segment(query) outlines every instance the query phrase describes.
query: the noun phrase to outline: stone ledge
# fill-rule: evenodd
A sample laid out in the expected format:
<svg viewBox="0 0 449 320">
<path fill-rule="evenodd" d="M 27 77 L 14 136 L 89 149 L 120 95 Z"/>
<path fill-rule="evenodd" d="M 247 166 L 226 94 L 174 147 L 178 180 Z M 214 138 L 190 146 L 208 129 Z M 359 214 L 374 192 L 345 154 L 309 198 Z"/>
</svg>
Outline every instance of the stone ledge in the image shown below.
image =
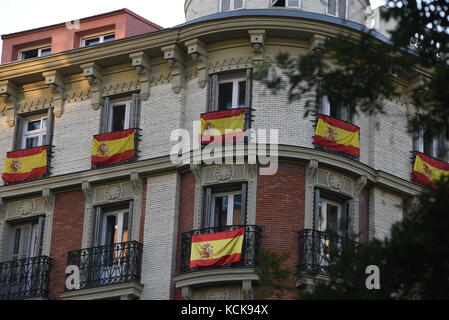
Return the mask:
<svg viewBox="0 0 449 320">
<path fill-rule="evenodd" d="M 238 282 L 245 281 L 259 281 L 259 277 L 253 268 L 224 268 L 222 269 L 217 269 L 201 271 L 197 271 L 178 275 L 173 277 L 173 281 L 175 282 L 176 288 L 180 288 L 188 286 L 197 287 L 213 284 L 226 283 Z"/>
<path fill-rule="evenodd" d="M 143 289 L 143 285 L 132 282 L 134 283 L 129 283 L 113 285 L 95 288 L 78 290 L 61 294 L 61 300 L 95 300 L 113 298 L 120 298 L 120 300 L 128 300 L 139 299 Z"/>
</svg>

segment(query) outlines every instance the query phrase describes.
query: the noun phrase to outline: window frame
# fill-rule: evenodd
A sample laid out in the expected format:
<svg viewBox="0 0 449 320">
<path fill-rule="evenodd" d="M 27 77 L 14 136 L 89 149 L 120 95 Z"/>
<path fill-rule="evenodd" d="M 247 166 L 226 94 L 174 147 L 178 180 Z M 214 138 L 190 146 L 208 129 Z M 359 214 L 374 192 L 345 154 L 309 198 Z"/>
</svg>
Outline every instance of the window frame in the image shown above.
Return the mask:
<svg viewBox="0 0 449 320">
<path fill-rule="evenodd" d="M 302 8 L 302 0 L 298 0 L 298 5 L 296 6 L 289 5 L 289 0 L 285 0 L 285 6 L 281 7 L 282 6 L 274 6 L 272 2 L 272 0 L 270 0 L 270 8 L 293 8 L 298 9 Z"/>
<path fill-rule="evenodd" d="M 347 20 L 349 12 L 348 13 L 349 7 L 348 3 L 349 4 L 348 0 L 344 0 L 346 8 L 345 9 L 345 16 L 340 18 L 339 13 L 340 0 L 336 0 L 336 15 L 329 13 L 329 0 L 326 0 L 326 14 L 331 16 Z"/>
<path fill-rule="evenodd" d="M 211 220 L 215 220 L 217 216 L 217 214 L 215 211 L 215 202 L 217 197 L 222 197 L 227 196 L 228 198 L 228 205 L 226 215 L 226 225 L 224 226 L 230 226 L 235 225 L 234 220 L 234 197 L 240 195 L 242 198 L 242 191 L 240 190 L 235 190 L 237 191 L 219 192 L 212 192 L 211 201 L 211 206 L 210 210 Z M 215 227 L 219 227 L 221 226 L 216 223 Z M 216 222 L 220 222 L 218 221 L 213 221 Z"/>
<path fill-rule="evenodd" d="M 431 157 L 438 158 L 439 154 L 443 151 L 438 150 L 439 148 L 439 138 L 437 134 L 432 133 L 432 154 L 426 154 L 425 151 L 425 143 L 424 136 L 427 129 L 422 127 L 420 127 L 418 132 L 417 143 L 417 147 L 418 151 Z"/>
<path fill-rule="evenodd" d="M 245 82 L 245 88 L 246 86 L 247 79 L 245 75 L 238 73 L 239 74 L 235 74 L 223 75 L 218 77 L 218 95 L 217 99 L 219 104 L 220 92 L 220 85 L 223 84 L 228 83 L 232 83 L 233 88 L 232 89 L 232 99 L 231 108 L 229 109 L 220 109 L 220 106 L 218 106 L 219 111 L 225 110 L 229 110 L 241 108 L 239 104 L 240 92 L 239 83 L 241 82 Z M 249 106 L 244 106 L 247 107 Z"/>
<path fill-rule="evenodd" d="M 131 108 L 132 100 L 127 97 L 123 99 L 119 99 L 111 100 L 110 103 L 109 108 L 110 108 L 109 112 L 108 127 L 108 132 L 114 132 L 116 131 L 112 131 L 113 119 L 113 115 L 114 115 L 113 111 L 114 107 L 118 106 L 125 105 L 125 118 L 124 120 L 125 124 L 123 130 L 127 130 L 130 129 L 131 125 L 130 121 L 131 117 Z"/>
<path fill-rule="evenodd" d="M 321 113 L 323 114 L 331 117 L 331 110 L 332 106 L 329 99 L 327 95 L 322 96 Z M 351 123 L 352 118 L 350 114 L 349 109 L 346 105 L 343 109 L 341 106 L 337 112 L 340 113 L 336 119 Z M 345 116 L 346 117 L 342 117 L 342 112 L 344 112 Z"/>
<path fill-rule="evenodd" d="M 245 9 L 246 5 L 246 0 L 242 0 L 242 7 L 240 8 L 235 8 L 235 1 L 237 0 L 229 0 L 230 2 L 230 9 L 228 10 L 223 10 L 223 0 L 220 0 L 219 5 L 220 12 L 226 12 L 238 10 Z"/>
<path fill-rule="evenodd" d="M 44 138 L 48 133 L 48 115 L 39 114 L 39 115 L 32 116 L 24 118 L 23 124 L 23 128 L 21 140 L 21 149 L 30 149 L 26 147 L 26 140 L 29 138 L 39 137 L 38 146 L 44 146 L 46 142 Z M 28 123 L 32 122 L 40 120 L 41 124 L 41 128 L 36 130 L 32 130 L 32 133 L 29 133 L 28 128 Z M 43 120 L 47 120 L 46 122 Z"/>
<path fill-rule="evenodd" d="M 320 196 L 319 202 L 320 204 L 320 210 L 321 210 L 320 214 L 322 214 L 323 210 L 323 203 L 329 204 L 334 206 L 338 208 L 337 225 L 337 232 L 340 236 L 340 229 L 342 221 L 342 219 L 344 215 L 344 206 L 345 206 L 344 202 L 335 201 L 333 200 L 329 200 L 328 198 Z M 317 226 L 317 230 L 322 232 L 326 232 L 328 231 L 327 220 L 328 220 L 327 213 L 327 208 L 326 210 L 326 219 L 324 219 L 325 225 L 325 230 L 321 230 L 321 228 L 318 228 L 318 225 Z M 319 227 L 321 227 L 320 223 Z"/>
<path fill-rule="evenodd" d="M 86 46 L 86 41 L 91 40 L 97 38 L 99 38 L 99 44 L 105 43 L 104 40 L 105 37 L 109 36 L 114 35 L 114 39 L 116 35 L 114 31 L 103 33 L 92 34 L 94 35 L 89 35 L 80 39 L 80 47 L 89 47 L 94 45 Z M 110 40 L 112 41 L 116 40 L 115 38 L 114 40 Z M 95 45 L 97 45 L 96 43 Z"/>
<path fill-rule="evenodd" d="M 19 50 L 18 55 L 18 60 L 21 61 L 29 60 L 30 59 L 42 57 L 42 51 L 45 50 L 50 49 L 50 53 L 48 54 L 52 54 L 51 50 L 52 50 L 51 44 L 44 46 L 40 46 L 30 47 L 23 49 Z M 23 58 L 23 53 L 32 50 L 38 50 L 38 54 L 37 57 L 26 59 Z M 45 54 L 44 56 L 46 56 Z"/>
<path fill-rule="evenodd" d="M 120 235 L 120 241 L 116 241 L 114 244 L 124 243 L 130 241 L 129 236 L 129 225 L 128 225 L 127 236 L 128 237 L 127 241 L 123 241 L 123 227 L 125 223 L 125 219 L 125 215 L 128 214 L 128 219 L 130 214 L 129 209 L 121 209 L 123 210 L 105 211 L 102 214 L 101 220 L 102 218 L 101 227 L 101 233 L 100 246 L 105 246 L 111 244 L 106 244 L 107 230 L 107 217 L 110 216 L 116 216 L 117 218 L 116 226 L 118 226 L 117 230 L 120 230 L 121 234 Z M 128 224 L 127 220 L 126 223 Z"/>
</svg>

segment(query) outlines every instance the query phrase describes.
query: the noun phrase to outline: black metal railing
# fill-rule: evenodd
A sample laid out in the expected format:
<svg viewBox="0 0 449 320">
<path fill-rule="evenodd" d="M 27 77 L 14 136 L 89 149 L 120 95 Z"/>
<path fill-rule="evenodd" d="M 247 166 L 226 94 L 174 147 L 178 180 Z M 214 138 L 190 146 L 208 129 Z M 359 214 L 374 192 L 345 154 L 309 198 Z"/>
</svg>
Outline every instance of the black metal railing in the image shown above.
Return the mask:
<svg viewBox="0 0 449 320">
<path fill-rule="evenodd" d="M 48 297 L 48 288 L 50 271 L 52 259 L 46 256 L 40 256 L 31 258 L 21 259 L 0 263 L 0 300 L 16 300 L 41 297 L 46 298 Z"/>
<path fill-rule="evenodd" d="M 343 251 L 354 248 L 358 243 L 348 238 L 325 232 L 307 229 L 299 232 L 299 270 L 304 271 L 322 274 L 327 274 L 329 266 L 337 262 Z"/>
<path fill-rule="evenodd" d="M 259 256 L 259 250 L 262 230 L 259 226 L 253 225 L 236 225 L 232 226 L 225 226 L 200 229 L 183 233 L 181 240 L 181 273 L 198 271 L 207 269 L 222 268 L 231 268 L 254 267 L 258 264 Z M 224 266 L 213 267 L 191 268 L 189 266 L 190 262 L 192 238 L 193 235 L 206 234 L 235 230 L 241 228 L 245 228 L 245 231 L 241 258 L 239 262 L 235 262 Z"/>
<path fill-rule="evenodd" d="M 67 265 L 73 265 L 78 267 L 80 272 L 80 289 L 85 289 L 132 282 L 140 282 L 142 261 L 142 250 L 143 246 L 139 241 L 128 242 L 89 248 L 68 252 Z"/>
</svg>

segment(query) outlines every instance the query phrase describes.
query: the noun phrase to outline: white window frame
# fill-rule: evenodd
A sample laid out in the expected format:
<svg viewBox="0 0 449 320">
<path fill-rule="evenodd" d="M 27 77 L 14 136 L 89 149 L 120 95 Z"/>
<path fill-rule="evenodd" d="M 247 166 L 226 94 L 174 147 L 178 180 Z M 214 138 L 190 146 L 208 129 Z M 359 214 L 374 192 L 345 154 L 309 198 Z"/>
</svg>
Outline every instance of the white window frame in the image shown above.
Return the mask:
<svg viewBox="0 0 449 320">
<path fill-rule="evenodd" d="M 129 215 L 129 210 L 127 209 L 122 209 L 124 210 L 120 210 L 108 212 L 103 213 L 102 219 L 101 240 L 101 245 L 106 245 L 105 240 L 106 242 L 107 221 L 107 217 L 110 216 L 116 216 L 117 220 L 117 234 L 118 236 L 115 243 L 117 244 L 119 243 L 123 243 L 123 233 L 124 217 L 126 213 Z M 128 231 L 128 238 L 129 236 L 129 229 Z M 131 239 L 127 239 L 128 242 Z"/>
<path fill-rule="evenodd" d="M 18 53 L 18 60 L 22 61 L 27 60 L 29 59 L 23 59 L 23 53 L 27 51 L 36 50 L 37 48 L 38 52 L 38 56 L 34 58 L 42 57 L 42 51 L 45 50 L 50 49 L 51 52 L 51 45 L 46 45 L 48 46 L 38 46 L 21 49 Z"/>
<path fill-rule="evenodd" d="M 245 82 L 245 84 L 247 80 L 246 77 L 242 77 L 238 76 L 239 77 L 232 77 L 231 75 L 229 76 L 219 78 L 218 83 L 218 102 L 219 100 L 220 94 L 219 89 L 221 84 L 230 83 L 234 84 L 233 85 L 232 96 L 232 104 L 231 109 L 235 109 L 240 108 L 239 101 L 239 93 L 240 95 L 239 88 L 239 83 L 241 82 Z"/>
<path fill-rule="evenodd" d="M 37 116 L 33 116 L 26 118 L 23 122 L 23 131 L 22 138 L 21 149 L 25 149 L 26 147 L 26 138 L 30 138 L 39 137 L 38 146 L 43 146 L 45 143 L 44 138 L 47 134 L 47 127 L 44 120 L 47 120 L 47 125 L 48 123 L 48 116 L 46 115 L 35 115 Z M 30 132 L 28 130 L 28 123 L 31 122 L 37 121 L 40 120 L 41 122 L 41 128 L 37 130 L 34 130 Z"/>
<path fill-rule="evenodd" d="M 125 105 L 125 121 L 124 130 L 130 129 L 131 108 L 131 105 L 132 101 L 130 100 L 114 100 L 116 101 L 111 101 L 110 106 L 109 116 L 108 123 L 108 131 L 110 132 L 112 131 L 113 115 L 113 110 L 115 106 L 120 106 Z"/>
<path fill-rule="evenodd" d="M 322 99 L 322 113 L 325 115 L 330 116 L 331 112 L 331 105 L 329 99 L 327 95 L 324 95 Z M 344 117 L 337 118 L 340 120 L 350 122 L 349 113 L 348 109 L 346 106 L 345 108 L 340 110 L 340 114 L 342 110 L 343 112 L 344 110 Z M 339 118 L 344 118 L 342 119 Z"/>
<path fill-rule="evenodd" d="M 217 214 L 215 211 L 215 202 L 217 197 L 222 197 L 227 196 L 228 198 L 228 206 L 226 215 L 226 226 L 230 226 L 234 225 L 233 216 L 234 218 L 234 197 L 238 195 L 242 195 L 242 191 L 234 191 L 234 192 L 212 193 L 211 206 L 211 212 L 210 210 L 212 216 L 211 219 L 212 225 L 216 226 L 218 225 L 217 221 L 213 221 L 217 218 Z"/>
<path fill-rule="evenodd" d="M 287 8 L 296 8 L 298 9 L 302 7 L 302 0 L 298 0 L 298 4 L 297 6 L 291 5 L 289 4 L 289 0 L 285 0 L 285 2 L 286 2 L 284 7 Z M 270 0 L 270 7 L 273 8 L 277 8 L 274 5 L 273 0 Z M 280 8 L 279 6 L 278 8 Z"/>
<path fill-rule="evenodd" d="M 224 9 L 223 11 L 223 0 L 220 0 L 219 6 L 220 12 L 226 12 L 231 11 L 244 9 L 246 6 L 246 0 L 243 0 L 242 3 L 242 7 L 240 8 L 235 8 L 235 1 L 237 0 L 230 0 L 230 9 L 225 11 Z"/>
<path fill-rule="evenodd" d="M 323 206 L 323 203 L 329 204 L 334 206 L 338 208 L 337 219 L 337 233 L 340 232 L 340 223 L 342 222 L 343 210 L 344 204 L 342 203 L 326 199 L 327 198 L 320 197 L 320 203 L 321 215 L 323 218 L 324 227 L 320 223 L 318 230 L 319 231 L 326 232 L 327 230 L 327 206 Z"/>
<path fill-rule="evenodd" d="M 345 0 L 345 6 L 346 4 L 345 13 L 345 17 L 339 17 L 339 9 L 340 1 L 338 0 L 336 0 L 336 14 L 334 15 L 330 13 L 329 12 L 329 0 L 326 0 L 326 14 L 332 16 L 339 18 L 346 19 L 344 20 L 348 19 L 348 14 L 349 4 L 348 6 L 349 1 L 347 0 Z"/>
<path fill-rule="evenodd" d="M 97 38 L 99 38 L 99 42 L 98 44 L 104 43 L 104 38 L 108 36 L 114 35 L 115 37 L 115 33 L 113 30 L 112 32 L 102 33 L 101 33 L 90 35 L 86 37 L 81 38 L 80 43 L 80 47 L 86 47 L 86 41 Z"/>
<path fill-rule="evenodd" d="M 422 153 L 424 153 L 425 148 L 424 147 L 424 136 L 426 129 L 424 128 L 420 128 L 419 131 L 417 144 L 418 146 L 418 151 Z M 430 156 L 436 158 L 438 157 L 439 150 L 438 149 L 439 145 L 438 140 L 438 135 L 433 135 L 432 146 L 432 154 L 427 154 Z"/>
</svg>

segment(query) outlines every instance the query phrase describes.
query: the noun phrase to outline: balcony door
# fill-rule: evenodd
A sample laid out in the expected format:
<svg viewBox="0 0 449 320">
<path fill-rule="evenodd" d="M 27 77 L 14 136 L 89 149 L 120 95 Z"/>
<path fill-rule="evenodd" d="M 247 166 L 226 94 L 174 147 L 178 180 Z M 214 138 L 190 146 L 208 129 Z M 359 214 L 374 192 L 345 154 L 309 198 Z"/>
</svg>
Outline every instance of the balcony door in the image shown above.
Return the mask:
<svg viewBox="0 0 449 320">
<path fill-rule="evenodd" d="M 221 227 L 225 226 L 238 225 L 242 224 L 241 218 L 242 210 L 242 197 L 241 190 L 237 192 L 217 193 L 212 195 L 212 204 L 210 221 L 211 223 L 211 227 Z"/>
<path fill-rule="evenodd" d="M 126 257 L 127 255 L 125 243 L 129 241 L 129 210 L 124 210 L 109 212 L 105 212 L 103 215 L 101 247 L 101 269 L 100 280 L 101 284 L 108 284 L 120 281 L 123 275 L 126 274 L 127 265 Z"/>
</svg>

